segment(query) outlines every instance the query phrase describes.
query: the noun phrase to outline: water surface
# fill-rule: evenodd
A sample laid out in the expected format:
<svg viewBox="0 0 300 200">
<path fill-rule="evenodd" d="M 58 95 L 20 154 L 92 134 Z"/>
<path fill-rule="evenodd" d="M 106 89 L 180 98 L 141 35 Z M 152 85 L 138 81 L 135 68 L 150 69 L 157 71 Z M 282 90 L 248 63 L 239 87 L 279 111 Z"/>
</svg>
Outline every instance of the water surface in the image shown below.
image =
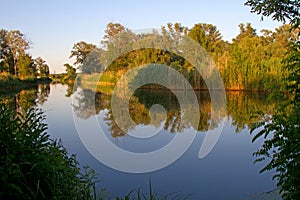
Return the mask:
<svg viewBox="0 0 300 200">
<path fill-rule="evenodd" d="M 38 106 L 45 112 L 48 125 L 48 131 L 52 138 L 62 139 L 63 144 L 68 150 L 70 154 L 77 154 L 77 158 L 82 165 L 88 165 L 95 169 L 101 181 L 98 185 L 99 188 L 103 187 L 116 196 L 127 194 L 134 189 L 140 188 L 144 193 L 148 192 L 150 178 L 155 192 L 162 195 L 174 192 L 180 194 L 190 194 L 192 199 L 245 199 L 254 194 L 270 191 L 277 187 L 272 179 L 272 171 L 260 175 L 258 171 L 262 168 L 263 163 L 252 164 L 255 159 L 252 155 L 263 142 L 251 143 L 252 137 L 249 133 L 249 127 L 256 119 L 251 117 L 259 110 L 271 114 L 275 103 L 268 101 L 267 94 L 261 93 L 227 92 L 226 114 L 220 117 L 220 121 L 225 122 L 220 138 L 210 153 L 204 159 L 199 159 L 198 153 L 205 136 L 218 127 L 218 122 L 211 122 L 211 104 L 208 92 L 197 91 L 196 95 L 198 99 L 200 112 L 200 120 L 198 126 L 188 126 L 197 132 L 195 139 L 192 144 L 182 156 L 170 165 L 162 169 L 147 173 L 126 173 L 111 168 L 103 164 L 90 154 L 88 148 L 84 146 L 77 131 L 75 121 L 86 123 L 86 134 L 95 130 L 89 126 L 89 120 L 96 119 L 104 131 L 107 138 L 115 145 L 125 150 L 139 153 L 152 151 L 162 148 L 168 143 L 187 126 L 187 122 L 182 118 L 182 113 L 175 96 L 169 90 L 140 90 L 136 91 L 130 101 L 131 118 L 135 123 L 136 127 L 118 127 L 111 112 L 111 95 L 95 93 L 90 90 L 78 88 L 75 93 L 71 94 L 66 85 L 55 84 L 57 85 L 46 85 L 16 93 L 1 95 L 1 98 L 9 99 L 10 104 L 16 108 Z M 143 131 L 157 131 L 158 133 L 152 137 L 146 139 L 133 137 L 130 133 L 138 133 Z M 148 114 L 151 106 L 161 104 L 165 109 L 152 109 L 152 114 Z M 95 102 L 91 101 L 90 95 L 95 95 Z M 109 156 L 111 152 L 102 152 Z M 98 138 L 90 138 L 97 142 Z M 112 156 L 111 159 L 121 159 Z"/>
</svg>

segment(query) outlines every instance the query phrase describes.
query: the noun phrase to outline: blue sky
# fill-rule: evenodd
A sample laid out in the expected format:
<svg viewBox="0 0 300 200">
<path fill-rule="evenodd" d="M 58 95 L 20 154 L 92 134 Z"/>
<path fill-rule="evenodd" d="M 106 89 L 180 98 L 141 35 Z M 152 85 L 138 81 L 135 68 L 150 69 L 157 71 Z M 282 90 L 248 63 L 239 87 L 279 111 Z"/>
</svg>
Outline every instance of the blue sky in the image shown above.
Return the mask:
<svg viewBox="0 0 300 200">
<path fill-rule="evenodd" d="M 32 47 L 29 52 L 35 57 L 41 56 L 49 64 L 51 72 L 64 72 L 63 64 L 67 62 L 71 64 L 73 61 L 68 58 L 70 54 L 73 44 L 82 40 L 88 42 L 96 44 L 102 39 L 106 25 L 110 22 L 118 22 L 133 30 L 148 28 L 160 28 L 161 25 L 165 25 L 169 22 L 180 22 L 181 24 L 190 28 L 197 23 L 210 23 L 216 25 L 225 40 L 231 41 L 239 32 L 238 24 L 250 22 L 258 32 L 262 29 L 270 29 L 272 30 L 281 24 L 265 17 L 262 22 L 260 17 L 250 12 L 250 8 L 244 6 L 244 0 L 230 0 L 226 1 L 222 0 L 207 1 L 197 0 L 187 0 L 181 1 L 177 0 L 154 0 L 150 1 L 134 0 L 109 0 L 111 1 L 91 0 L 82 1 L 74 0 L 46 0 L 42 1 L 34 0 L 28 0 L 24 1 L 18 0 L 2 0 L 1 4 L 0 21 L 0 27 L 9 30 L 17 29 L 26 34 L 28 38 L 32 41 Z"/>
</svg>

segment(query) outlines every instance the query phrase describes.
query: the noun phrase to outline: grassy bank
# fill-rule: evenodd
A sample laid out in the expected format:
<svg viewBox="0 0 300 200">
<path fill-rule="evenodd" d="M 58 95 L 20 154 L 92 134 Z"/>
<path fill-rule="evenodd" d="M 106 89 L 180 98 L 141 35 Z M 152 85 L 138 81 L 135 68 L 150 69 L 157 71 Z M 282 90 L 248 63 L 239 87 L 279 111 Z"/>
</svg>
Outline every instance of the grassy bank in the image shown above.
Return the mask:
<svg viewBox="0 0 300 200">
<path fill-rule="evenodd" d="M 3 93 L 7 92 L 9 89 L 10 91 L 14 90 L 18 91 L 19 90 L 30 88 L 37 85 L 38 84 L 44 84 L 51 83 L 52 80 L 51 79 L 46 77 L 44 78 L 31 78 L 22 80 L 8 73 L 1 73 L 0 76 L 0 92 Z"/>
<path fill-rule="evenodd" d="M 111 95 L 116 84 L 121 77 L 125 72 L 125 71 L 114 72 L 112 71 L 107 71 L 104 73 L 80 74 L 77 75 L 77 80 L 81 88 L 85 89 L 89 89 L 106 94 Z M 256 92 L 270 92 L 279 91 L 279 88 L 275 89 L 263 89 L 255 88 L 257 89 L 246 88 L 232 87 L 228 87 L 224 89 L 227 91 L 235 91 Z M 163 88 L 162 86 L 155 84 L 147 84 L 141 87 L 144 89 L 152 89 L 159 90 Z M 196 91 L 207 91 L 209 90 L 205 87 L 194 87 L 195 92 Z M 125 82 L 124 87 L 127 87 Z M 284 92 L 286 91 L 282 91 L 280 92 Z"/>
</svg>

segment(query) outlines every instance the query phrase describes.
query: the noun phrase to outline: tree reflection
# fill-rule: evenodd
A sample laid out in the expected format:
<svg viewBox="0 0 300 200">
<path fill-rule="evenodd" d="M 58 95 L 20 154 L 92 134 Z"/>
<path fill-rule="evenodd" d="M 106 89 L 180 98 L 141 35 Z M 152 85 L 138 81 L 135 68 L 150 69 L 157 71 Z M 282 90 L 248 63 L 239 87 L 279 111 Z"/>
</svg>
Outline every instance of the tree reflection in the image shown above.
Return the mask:
<svg viewBox="0 0 300 200">
<path fill-rule="evenodd" d="M 35 106 L 37 97 L 37 88 L 31 88 L 33 89 L 24 90 L 20 91 L 16 96 L 15 98 L 16 102 L 16 107 L 15 107 L 17 112 L 24 111 L 34 106 Z"/>
<path fill-rule="evenodd" d="M 38 86 L 37 98 L 36 101 L 37 103 L 42 105 L 43 104 L 46 102 L 48 97 L 49 97 L 50 91 L 50 85 L 48 84 L 41 84 L 39 85 Z"/>
<path fill-rule="evenodd" d="M 262 93 L 240 92 L 227 92 L 227 112 L 226 116 L 220 116 L 213 118 L 212 105 L 209 92 L 205 91 L 199 91 L 195 92 L 197 98 L 200 111 L 200 118 L 199 122 L 196 126 L 189 122 L 192 120 L 184 116 L 180 109 L 180 106 L 176 96 L 169 90 L 167 88 L 155 86 L 155 89 L 147 87 L 137 89 L 130 98 L 129 107 L 130 117 L 136 125 L 148 125 L 151 123 L 150 110 L 153 105 L 158 104 L 165 108 L 166 113 L 166 117 L 161 117 L 162 113 L 156 112 L 152 113 L 160 120 L 153 124 L 156 128 L 163 122 L 163 129 L 171 133 L 181 132 L 185 127 L 191 127 L 201 132 L 207 131 L 218 127 L 220 120 L 232 118 L 233 127 L 234 126 L 237 132 L 249 126 L 258 119 L 253 118 L 254 113 L 258 110 L 263 110 L 264 113 L 271 114 L 277 102 L 267 100 L 267 94 Z M 86 119 L 94 115 L 98 115 L 101 110 L 106 110 L 104 119 L 109 128 L 110 133 L 113 137 L 117 137 L 126 135 L 128 131 L 132 130 L 136 127 L 125 123 L 120 128 L 115 122 L 111 107 L 111 96 L 106 94 L 101 93 L 86 89 L 84 89 L 77 92 L 77 104 L 73 105 L 75 112 L 79 118 Z M 125 122 L 124 116 L 122 109 L 116 109 L 116 114 L 121 120 Z M 194 112 L 192 107 L 189 107 L 189 113 L 191 118 L 196 118 L 196 113 Z M 118 95 L 120 99 L 122 94 Z M 214 115 L 218 115 L 218 113 L 214 113 Z"/>
<path fill-rule="evenodd" d="M 41 84 L 39 85 L 34 85 L 29 87 L 29 88 L 18 91 L 10 91 L 6 94 L 0 95 L 0 100 L 6 102 L 9 107 L 14 110 L 18 112 L 22 112 L 37 105 L 38 104 L 42 105 L 46 102 L 50 93 L 50 85 L 48 84 Z"/>
<path fill-rule="evenodd" d="M 280 99 L 277 100 L 277 102 L 268 98 L 268 94 L 266 93 L 239 92 L 227 92 L 227 115 L 231 116 L 233 125 L 236 129 L 236 133 L 243 129 L 247 127 L 251 127 L 253 123 L 258 121 L 261 119 L 257 115 L 258 111 L 261 111 L 267 115 L 273 114 L 275 107 L 280 101 Z"/>
</svg>

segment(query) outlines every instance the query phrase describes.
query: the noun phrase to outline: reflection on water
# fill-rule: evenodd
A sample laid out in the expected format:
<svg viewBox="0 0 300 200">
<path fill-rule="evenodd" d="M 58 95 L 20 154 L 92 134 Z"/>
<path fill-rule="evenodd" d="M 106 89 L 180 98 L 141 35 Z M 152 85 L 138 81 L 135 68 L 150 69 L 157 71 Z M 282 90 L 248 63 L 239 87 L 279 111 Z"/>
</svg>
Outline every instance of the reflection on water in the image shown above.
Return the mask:
<svg viewBox="0 0 300 200">
<path fill-rule="evenodd" d="M 199 125 L 194 127 L 197 131 L 196 139 L 186 153 L 174 163 L 166 168 L 154 172 L 143 174 L 130 174 L 116 171 L 105 166 L 92 157 L 82 145 L 77 133 L 73 119 L 72 110 L 75 110 L 75 116 L 83 120 L 88 120 L 95 115 L 100 122 L 105 125 L 107 133 L 111 140 L 121 148 L 136 152 L 143 152 L 159 148 L 173 138 L 184 126 L 185 121 L 181 119 L 182 112 L 175 95 L 170 91 L 163 88 L 159 90 L 138 89 L 130 99 L 130 114 L 132 119 L 137 126 L 137 130 L 146 127 L 157 129 L 162 129 L 160 136 L 154 137 L 151 143 L 142 143 L 138 140 L 131 137 L 124 129 L 120 129 L 115 122 L 111 109 L 111 96 L 103 93 L 95 93 L 90 90 L 78 88 L 74 95 L 67 86 L 59 85 L 40 85 L 23 91 L 0 94 L 0 99 L 5 99 L 13 109 L 27 108 L 34 106 L 40 107 L 46 112 L 50 135 L 55 138 L 62 138 L 64 144 L 71 153 L 76 153 L 80 162 L 84 165 L 88 164 L 98 172 L 101 180 L 99 187 L 104 187 L 116 195 L 123 195 L 135 188 L 140 187 L 143 191 L 147 191 L 149 178 L 151 178 L 155 191 L 161 194 L 166 194 L 172 192 L 191 194 L 193 199 L 244 199 L 252 195 L 274 189 L 275 185 L 271 178 L 272 174 L 258 174 L 263 164 L 254 166 L 252 154 L 261 144 L 252 144 L 248 128 L 256 120 L 252 115 L 259 110 L 267 114 L 272 114 L 276 102 L 270 101 L 265 93 L 230 92 L 226 93 L 227 103 L 225 116 L 221 116 L 226 122 L 221 137 L 211 154 L 202 160 L 198 159 L 197 155 L 204 136 L 217 127 L 218 121 L 211 121 L 211 102 L 208 92 L 196 91 L 200 113 Z M 75 103 L 68 96 L 76 97 Z M 155 106 L 157 104 L 162 105 L 165 109 Z M 91 101 L 93 95 L 95 95 L 94 102 Z"/>
<path fill-rule="evenodd" d="M 130 99 L 129 104 L 130 118 L 138 125 L 149 125 L 151 121 L 150 113 L 156 119 L 152 125 L 156 127 L 163 123 L 164 130 L 173 133 L 180 132 L 184 126 L 184 120 L 177 97 L 169 90 L 165 88 L 155 89 L 146 89 L 140 88 L 134 92 Z M 252 123 L 259 119 L 253 118 L 257 112 L 261 111 L 267 114 L 271 114 L 276 102 L 268 100 L 267 94 L 263 93 L 237 92 L 229 92 L 226 94 L 227 98 L 226 115 L 215 118 L 221 120 L 231 117 L 233 121 L 232 124 L 235 128 L 237 133 L 241 130 L 247 127 L 250 127 Z M 123 136 L 127 134 L 117 126 L 112 113 L 111 102 L 111 96 L 90 90 L 86 89 L 80 89 L 75 93 L 76 102 L 73 107 L 77 117 L 87 119 L 92 116 L 99 114 L 101 110 L 106 110 L 105 119 L 106 122 L 110 128 L 111 135 L 114 137 Z M 212 106 L 209 92 L 207 91 L 196 92 L 200 113 L 199 125 L 192 127 L 201 132 L 207 131 L 211 129 L 217 128 L 219 121 L 212 121 Z M 151 107 L 156 104 L 160 105 L 166 110 L 166 118 L 162 117 L 161 109 L 155 109 L 150 112 Z M 127 127 L 127 131 L 134 128 L 130 127 Z M 190 114 L 196 114 L 196 112 L 191 112 Z M 120 112 L 119 116 L 124 117 Z M 93 99 L 93 94 L 96 97 Z"/>
<path fill-rule="evenodd" d="M 50 93 L 50 85 L 48 84 L 40 84 L 38 85 L 34 85 L 27 89 L 26 89 L 19 91 L 13 91 L 2 94 L 0 94 L 0 100 L 5 100 L 3 101 L 7 102 L 10 107 L 18 112 L 23 110 L 23 111 L 29 108 L 36 106 L 37 104 L 42 105 L 46 102 L 48 97 Z"/>
</svg>

